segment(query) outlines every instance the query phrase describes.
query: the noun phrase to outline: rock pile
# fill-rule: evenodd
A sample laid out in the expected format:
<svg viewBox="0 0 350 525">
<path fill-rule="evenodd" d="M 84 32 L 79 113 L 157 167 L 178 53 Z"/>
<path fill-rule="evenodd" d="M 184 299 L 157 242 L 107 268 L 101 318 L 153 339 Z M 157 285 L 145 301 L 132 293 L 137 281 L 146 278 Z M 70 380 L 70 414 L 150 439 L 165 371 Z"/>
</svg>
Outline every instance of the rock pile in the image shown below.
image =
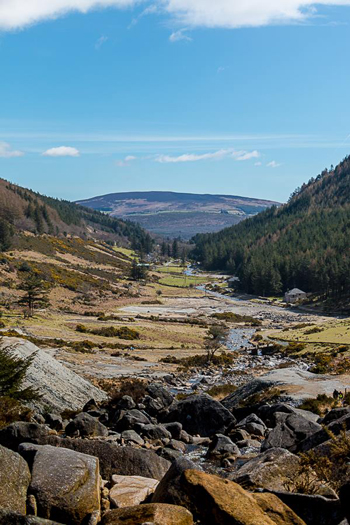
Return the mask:
<svg viewBox="0 0 350 525">
<path fill-rule="evenodd" d="M 157 525 L 190 525 L 196 523 L 203 525 L 259 525 L 341 525 L 350 511 L 346 495 L 341 503 L 334 491 L 323 482 L 314 480 L 312 495 L 295 493 L 291 488 L 300 471 L 299 451 L 327 449 L 330 436 L 321 425 L 328 425 L 335 435 L 350 427 L 350 409 L 333 410 L 321 421 L 313 414 L 285 403 L 263 404 L 245 407 L 244 416 L 231 395 L 220 403 L 206 394 L 197 394 L 180 401 L 176 400 L 167 387 L 160 383 L 149 384 L 141 400 L 126 396 L 112 403 L 100 403 L 92 399 L 85 405 L 82 411 L 67 421 L 57 413 L 47 413 L 30 423 L 14 423 L 0 430 L 0 525 L 22 524 L 105 525 L 129 525 L 151 523 Z M 201 451 L 200 464 L 187 459 L 193 450 Z M 235 400 L 240 399 L 241 393 L 235 391 Z M 349 494 L 345 487 L 339 494 Z"/>
</svg>

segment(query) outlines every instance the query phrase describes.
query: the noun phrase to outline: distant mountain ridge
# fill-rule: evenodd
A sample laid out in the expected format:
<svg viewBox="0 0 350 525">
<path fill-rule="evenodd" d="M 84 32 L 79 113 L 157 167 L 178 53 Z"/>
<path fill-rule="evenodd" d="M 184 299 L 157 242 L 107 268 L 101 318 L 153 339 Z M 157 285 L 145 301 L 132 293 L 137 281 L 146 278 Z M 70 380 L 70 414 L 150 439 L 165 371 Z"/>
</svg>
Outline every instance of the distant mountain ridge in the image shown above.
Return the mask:
<svg viewBox="0 0 350 525">
<path fill-rule="evenodd" d="M 274 201 L 229 195 L 180 193 L 167 191 L 150 191 L 148 192 L 130 192 L 114 193 L 83 200 L 77 201 L 78 204 L 107 213 L 111 216 L 131 220 L 139 223 L 150 232 L 165 236 L 174 237 L 180 236 L 185 239 L 189 239 L 197 233 L 215 232 L 239 222 L 243 219 L 256 214 L 273 205 L 279 205 Z"/>
</svg>

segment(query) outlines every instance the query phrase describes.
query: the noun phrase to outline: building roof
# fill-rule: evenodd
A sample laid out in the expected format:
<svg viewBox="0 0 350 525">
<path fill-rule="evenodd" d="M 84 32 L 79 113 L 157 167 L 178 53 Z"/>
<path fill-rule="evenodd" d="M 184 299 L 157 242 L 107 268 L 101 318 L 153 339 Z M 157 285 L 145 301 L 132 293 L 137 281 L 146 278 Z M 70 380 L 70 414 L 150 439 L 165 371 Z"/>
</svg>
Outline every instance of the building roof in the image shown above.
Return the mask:
<svg viewBox="0 0 350 525">
<path fill-rule="evenodd" d="M 297 288 L 295 288 L 287 292 L 288 295 L 296 295 L 301 294 L 305 294 L 307 293 Z"/>
</svg>

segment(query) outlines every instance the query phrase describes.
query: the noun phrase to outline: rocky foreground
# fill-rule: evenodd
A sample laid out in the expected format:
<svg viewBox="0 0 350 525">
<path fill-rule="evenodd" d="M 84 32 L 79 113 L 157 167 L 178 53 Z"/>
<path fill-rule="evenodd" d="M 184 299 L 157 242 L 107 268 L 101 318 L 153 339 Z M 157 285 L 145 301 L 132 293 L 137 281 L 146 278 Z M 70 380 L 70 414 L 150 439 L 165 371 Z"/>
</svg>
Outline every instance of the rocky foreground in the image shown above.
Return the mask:
<svg viewBox="0 0 350 525">
<path fill-rule="evenodd" d="M 315 473 L 304 475 L 300 453 L 311 451 L 320 458 L 329 457 L 334 437 L 350 435 L 350 407 L 332 409 L 322 420 L 313 413 L 296 408 L 290 403 L 260 401 L 244 406 L 243 400 L 271 387 L 267 381 L 255 381 L 240 388 L 220 402 L 203 393 L 192 395 L 180 401 L 176 400 L 166 383 L 148 383 L 143 391 L 106 401 L 89 400 L 81 411 L 59 414 L 59 410 L 37 412 L 32 422 L 16 422 L 0 430 L 0 524 L 126 525 L 143 524 L 168 525 L 215 524 L 246 525 L 301 524 L 316 525 L 345 525 L 350 517 L 350 507 L 347 465 L 341 481 L 343 486 L 337 492 Z"/>
</svg>

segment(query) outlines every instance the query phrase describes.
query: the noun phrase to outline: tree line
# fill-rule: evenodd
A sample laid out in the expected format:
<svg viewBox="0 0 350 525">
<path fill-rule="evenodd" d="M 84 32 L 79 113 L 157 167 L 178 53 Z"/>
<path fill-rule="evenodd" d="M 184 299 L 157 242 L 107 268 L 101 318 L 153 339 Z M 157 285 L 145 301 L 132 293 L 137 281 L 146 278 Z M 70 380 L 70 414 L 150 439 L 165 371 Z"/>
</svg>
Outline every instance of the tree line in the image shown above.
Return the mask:
<svg viewBox="0 0 350 525">
<path fill-rule="evenodd" d="M 193 255 L 207 270 L 222 270 L 239 277 L 239 288 L 248 293 L 267 296 L 280 294 L 294 287 L 300 288 L 307 292 L 321 293 L 327 296 L 339 297 L 350 293 L 350 157 L 346 157 L 335 169 L 325 170 L 317 177 L 312 179 L 292 194 L 287 204 L 279 208 L 274 206 L 263 212 L 234 226 L 213 234 L 198 235 L 194 237 L 195 248 Z"/>
</svg>

